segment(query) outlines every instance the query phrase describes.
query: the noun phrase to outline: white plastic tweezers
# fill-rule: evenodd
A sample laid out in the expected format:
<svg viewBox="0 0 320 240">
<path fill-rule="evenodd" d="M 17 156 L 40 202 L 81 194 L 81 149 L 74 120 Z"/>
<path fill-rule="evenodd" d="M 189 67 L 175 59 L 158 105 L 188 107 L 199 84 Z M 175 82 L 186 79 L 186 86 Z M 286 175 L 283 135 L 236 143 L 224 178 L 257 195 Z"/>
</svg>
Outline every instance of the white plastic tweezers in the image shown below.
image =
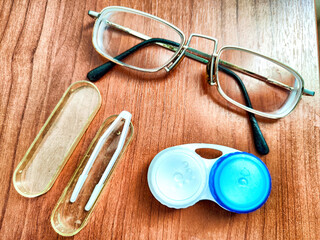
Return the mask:
<svg viewBox="0 0 320 240">
<path fill-rule="evenodd" d="M 106 141 L 108 137 L 112 132 L 117 125 L 123 118 L 125 121 L 121 134 L 117 148 L 113 155 L 102 176 L 98 183 L 95 187 L 85 207 L 85 211 L 89 211 L 98 197 L 107 178 L 122 149 L 124 145 L 128 132 L 131 120 L 131 113 L 126 111 L 122 111 L 100 138 L 89 159 L 84 169 L 77 182 L 69 202 L 75 202 L 83 185 L 87 178 L 90 170 L 98 155 Z"/>
</svg>

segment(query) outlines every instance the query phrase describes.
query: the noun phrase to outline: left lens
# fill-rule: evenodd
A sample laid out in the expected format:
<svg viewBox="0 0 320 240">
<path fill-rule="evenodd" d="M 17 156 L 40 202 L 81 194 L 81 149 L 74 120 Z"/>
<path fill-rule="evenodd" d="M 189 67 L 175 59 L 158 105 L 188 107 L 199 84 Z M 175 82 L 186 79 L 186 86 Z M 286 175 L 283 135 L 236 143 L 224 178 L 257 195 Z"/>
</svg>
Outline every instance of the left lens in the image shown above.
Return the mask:
<svg viewBox="0 0 320 240">
<path fill-rule="evenodd" d="M 253 109 L 265 117 L 278 118 L 285 116 L 295 107 L 300 98 L 303 84 L 302 80 L 298 74 L 288 67 L 276 61 L 245 49 L 230 47 L 221 49 L 218 55 L 219 63 L 216 67 L 219 90 L 224 97 L 231 102 L 243 108 L 248 108 L 241 85 L 243 85 L 251 101 Z"/>
<path fill-rule="evenodd" d="M 154 71 L 163 67 L 171 61 L 179 49 L 184 39 L 183 34 L 170 24 L 160 19 L 144 13 L 132 9 L 113 7 L 104 9 L 97 20 L 94 29 L 93 42 L 96 49 L 100 54 L 109 59 L 118 61 L 130 67 L 140 68 L 140 70 Z M 115 58 L 126 51 L 130 50 L 130 54 L 120 59 Z"/>
</svg>

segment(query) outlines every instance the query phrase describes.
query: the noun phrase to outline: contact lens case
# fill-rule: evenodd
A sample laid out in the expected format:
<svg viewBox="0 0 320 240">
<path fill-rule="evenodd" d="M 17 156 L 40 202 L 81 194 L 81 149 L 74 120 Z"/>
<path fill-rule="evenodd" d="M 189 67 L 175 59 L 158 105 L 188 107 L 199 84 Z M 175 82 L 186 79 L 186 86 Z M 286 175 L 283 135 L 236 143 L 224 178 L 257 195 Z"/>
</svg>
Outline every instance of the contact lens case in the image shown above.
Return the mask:
<svg viewBox="0 0 320 240">
<path fill-rule="evenodd" d="M 269 196 L 271 188 L 271 179 L 270 174 L 265 164 L 257 157 L 252 154 L 239 151 L 235 149 L 223 146 L 211 144 L 203 144 L 189 144 L 177 146 L 165 149 L 156 155 L 149 166 L 148 173 L 148 184 L 152 194 L 159 202 L 168 207 L 177 209 L 189 207 L 201 200 L 210 200 L 216 203 L 226 210 L 237 213 L 247 213 L 252 212 L 260 208 L 267 200 Z M 207 159 L 200 156 L 196 151 L 198 149 L 211 149 L 220 151 L 223 155 L 214 159 Z"/>
</svg>

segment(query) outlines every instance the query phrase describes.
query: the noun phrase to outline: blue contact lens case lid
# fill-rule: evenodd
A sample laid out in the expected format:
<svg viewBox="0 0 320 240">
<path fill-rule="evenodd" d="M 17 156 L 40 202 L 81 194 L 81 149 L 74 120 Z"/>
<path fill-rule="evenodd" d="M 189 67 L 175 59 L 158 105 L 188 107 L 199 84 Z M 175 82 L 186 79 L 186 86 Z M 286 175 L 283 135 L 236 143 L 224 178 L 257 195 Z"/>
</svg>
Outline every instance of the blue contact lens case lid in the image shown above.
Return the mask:
<svg viewBox="0 0 320 240">
<path fill-rule="evenodd" d="M 166 206 L 173 208 L 185 208 L 190 206 L 201 200 L 207 199 L 215 202 L 225 209 L 237 213 L 246 213 L 254 211 L 262 206 L 266 201 L 270 193 L 271 187 L 271 180 L 269 172 L 264 163 L 254 155 L 223 146 L 211 144 L 187 144 L 165 149 L 155 156 L 149 167 L 148 174 L 148 182 L 150 190 L 156 199 Z M 195 153 L 198 148 L 209 148 L 221 151 L 223 156 L 215 159 L 206 159 Z"/>
<path fill-rule="evenodd" d="M 240 213 L 245 213 L 254 211 L 262 206 L 269 196 L 271 188 L 271 178 L 268 170 L 264 163 L 257 157 L 251 154 L 243 152 L 235 152 L 223 156 L 218 159 L 210 171 L 209 184 L 210 191 L 217 203 L 224 208 L 230 211 Z"/>
</svg>

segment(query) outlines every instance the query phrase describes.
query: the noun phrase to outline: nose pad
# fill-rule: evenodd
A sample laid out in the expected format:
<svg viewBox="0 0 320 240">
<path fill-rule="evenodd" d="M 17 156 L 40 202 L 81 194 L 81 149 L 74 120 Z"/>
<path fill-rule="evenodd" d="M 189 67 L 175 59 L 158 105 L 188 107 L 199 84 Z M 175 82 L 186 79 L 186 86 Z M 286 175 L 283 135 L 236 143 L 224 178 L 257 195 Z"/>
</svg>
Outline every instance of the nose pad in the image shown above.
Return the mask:
<svg viewBox="0 0 320 240">
<path fill-rule="evenodd" d="M 206 79 L 209 84 L 210 84 L 210 67 L 211 63 L 208 63 L 206 66 Z"/>
<path fill-rule="evenodd" d="M 214 72 L 213 71 L 212 76 L 210 76 L 211 74 L 211 66 L 213 70 L 214 69 L 215 61 L 211 61 L 207 64 L 206 69 L 206 79 L 209 84 L 209 85 L 214 86 L 212 85 L 216 85 L 216 76 Z"/>
</svg>

